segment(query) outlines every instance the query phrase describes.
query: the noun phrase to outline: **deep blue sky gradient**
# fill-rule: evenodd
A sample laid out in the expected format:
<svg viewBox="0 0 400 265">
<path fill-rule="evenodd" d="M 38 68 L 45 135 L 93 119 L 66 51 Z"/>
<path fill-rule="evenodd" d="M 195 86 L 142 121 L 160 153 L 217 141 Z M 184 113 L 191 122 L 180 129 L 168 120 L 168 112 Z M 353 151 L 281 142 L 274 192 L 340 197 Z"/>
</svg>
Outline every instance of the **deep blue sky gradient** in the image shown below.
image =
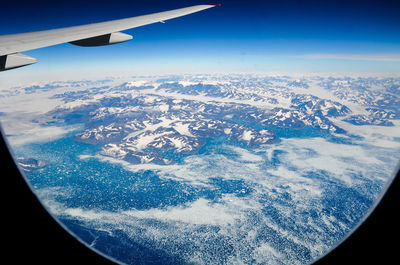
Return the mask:
<svg viewBox="0 0 400 265">
<path fill-rule="evenodd" d="M 0 34 L 16 33 L 85 24 L 146 14 L 199 4 L 223 4 L 221 6 L 173 20 L 124 31 L 135 36 L 133 40 L 119 45 L 91 48 L 84 48 L 66 44 L 30 51 L 24 53 L 38 59 L 38 63 L 30 67 L 30 71 L 52 69 L 89 69 L 99 67 L 106 69 L 127 68 L 133 71 L 156 72 L 170 71 L 183 72 L 211 71 L 224 72 L 253 72 L 273 71 L 282 72 L 311 71 L 334 72 L 400 72 L 400 40 L 400 1 L 306 1 L 282 0 L 248 1 L 225 0 L 215 1 L 123 1 L 119 0 L 109 1 L 17 1 L 2 3 L 3 12 L 0 18 Z M 385 59 L 393 55 L 394 60 L 371 60 L 371 56 L 364 60 L 363 55 L 384 55 Z M 309 55 L 321 55 L 318 59 Z M 354 60 L 354 54 L 361 55 Z"/>
</svg>

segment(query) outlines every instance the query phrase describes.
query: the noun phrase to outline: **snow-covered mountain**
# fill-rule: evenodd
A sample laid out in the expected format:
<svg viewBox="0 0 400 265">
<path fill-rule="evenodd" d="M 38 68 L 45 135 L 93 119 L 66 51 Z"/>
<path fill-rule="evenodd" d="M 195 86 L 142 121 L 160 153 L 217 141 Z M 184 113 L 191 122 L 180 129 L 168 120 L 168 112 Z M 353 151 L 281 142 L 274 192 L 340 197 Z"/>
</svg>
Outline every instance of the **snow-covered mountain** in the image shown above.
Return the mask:
<svg viewBox="0 0 400 265">
<path fill-rule="evenodd" d="M 94 90 L 87 90 L 53 95 L 65 103 L 47 114 L 54 118 L 85 124 L 85 129 L 74 136 L 77 141 L 102 145 L 101 154 L 118 158 L 134 163 L 148 163 L 169 164 L 175 162 L 173 154 L 195 154 L 209 138 L 223 137 L 233 145 L 243 144 L 249 148 L 256 148 L 261 145 L 275 143 L 280 140 L 275 130 L 284 128 L 294 130 L 309 128 L 336 135 L 347 133 L 335 121 L 340 120 L 356 125 L 369 125 L 392 126 L 391 120 L 400 118 L 399 110 L 392 107 L 399 104 L 399 96 L 393 93 L 398 90 L 399 79 L 361 79 L 322 77 L 295 79 L 287 76 L 273 77 L 241 75 L 225 76 L 196 76 L 152 79 L 126 82 L 113 86 L 102 86 Z"/>
</svg>

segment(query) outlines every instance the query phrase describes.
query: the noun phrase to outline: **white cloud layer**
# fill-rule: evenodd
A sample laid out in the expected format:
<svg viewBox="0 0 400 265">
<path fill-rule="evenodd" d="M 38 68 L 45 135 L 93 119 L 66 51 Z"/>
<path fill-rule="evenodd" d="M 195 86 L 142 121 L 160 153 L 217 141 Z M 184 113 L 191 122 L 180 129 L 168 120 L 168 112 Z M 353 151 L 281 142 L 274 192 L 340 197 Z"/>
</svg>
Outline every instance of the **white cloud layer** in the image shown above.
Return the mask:
<svg viewBox="0 0 400 265">
<path fill-rule="evenodd" d="M 62 137 L 68 133 L 77 130 L 80 126 L 66 126 L 62 127 L 54 126 L 50 126 L 44 127 L 38 126 L 31 129 L 26 130 L 19 134 L 14 136 L 9 136 L 7 139 L 11 145 L 14 147 L 31 143 L 39 143 L 52 141 Z"/>
</svg>

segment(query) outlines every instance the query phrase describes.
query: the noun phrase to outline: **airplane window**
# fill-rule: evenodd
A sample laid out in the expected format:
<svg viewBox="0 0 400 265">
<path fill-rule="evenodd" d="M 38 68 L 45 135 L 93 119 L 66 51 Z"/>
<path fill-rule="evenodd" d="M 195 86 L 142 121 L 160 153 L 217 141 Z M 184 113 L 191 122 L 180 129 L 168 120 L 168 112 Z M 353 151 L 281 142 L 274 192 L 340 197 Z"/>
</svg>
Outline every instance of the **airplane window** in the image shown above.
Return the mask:
<svg viewBox="0 0 400 265">
<path fill-rule="evenodd" d="M 0 73 L 0 116 L 1 128 L 19 169 L 45 208 L 67 229 L 89 247 L 118 263 L 131 264 L 309 264 L 321 258 L 352 232 L 371 212 L 393 179 L 399 164 L 400 150 L 400 41 L 397 33 L 400 21 L 396 13 L 400 4 L 391 1 L 365 2 L 361 6 L 355 1 L 251 1 L 250 5 L 238 1 L 220 1 L 218 7 L 150 25 L 102 35 L 73 41 L 78 47 L 68 43 L 31 51 L 23 50 L 24 55 L 1 53 L 0 65 L 5 71 Z M 117 1 L 118 6 L 89 1 L 84 4 L 70 4 L 63 0 L 57 7 L 39 1 L 36 7 L 29 4 L 17 15 L 18 8 L 11 3 L 3 21 L 19 21 L 14 26 L 2 22 L 1 35 L 80 25 L 159 12 L 197 5 L 198 1 L 151 1 L 140 3 Z M 9 58 L 17 67 L 20 61 L 36 64 L 13 70 Z M 112 41 L 125 43 L 108 46 Z"/>
</svg>

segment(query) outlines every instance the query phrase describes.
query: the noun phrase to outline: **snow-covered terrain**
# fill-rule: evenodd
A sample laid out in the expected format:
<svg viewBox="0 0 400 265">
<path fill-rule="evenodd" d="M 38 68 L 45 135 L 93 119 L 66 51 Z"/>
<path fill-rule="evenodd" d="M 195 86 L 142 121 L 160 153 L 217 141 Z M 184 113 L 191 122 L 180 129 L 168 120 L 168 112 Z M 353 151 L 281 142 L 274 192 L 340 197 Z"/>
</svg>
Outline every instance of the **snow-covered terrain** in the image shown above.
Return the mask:
<svg viewBox="0 0 400 265">
<path fill-rule="evenodd" d="M 143 76 L 91 81 L 52 82 L 22 87 L 0 89 L 0 120 L 10 143 L 18 156 L 30 158 L 17 160 L 22 167 L 38 169 L 27 173 L 32 185 L 49 209 L 89 245 L 125 263 L 145 262 L 139 258 L 150 254 L 149 261 L 162 254 L 162 260 L 169 264 L 307 264 L 325 253 L 348 233 L 364 216 L 391 177 L 400 157 L 400 77 L 372 77 L 368 76 L 235 74 L 217 75 Z"/>
</svg>

